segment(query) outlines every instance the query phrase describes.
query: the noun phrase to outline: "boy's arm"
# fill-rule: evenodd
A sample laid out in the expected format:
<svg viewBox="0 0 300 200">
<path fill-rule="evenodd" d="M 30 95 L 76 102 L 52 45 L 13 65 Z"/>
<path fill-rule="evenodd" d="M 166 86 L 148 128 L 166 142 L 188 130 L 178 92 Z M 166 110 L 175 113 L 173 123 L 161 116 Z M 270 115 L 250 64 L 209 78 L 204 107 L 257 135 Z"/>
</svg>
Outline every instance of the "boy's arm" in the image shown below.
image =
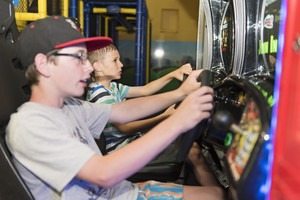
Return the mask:
<svg viewBox="0 0 300 200">
<path fill-rule="evenodd" d="M 185 64 L 178 69 L 169 73 L 166 75 L 143 86 L 130 87 L 130 88 L 127 94 L 126 95 L 127 98 L 137 97 L 146 96 L 153 94 L 157 92 L 170 82 L 173 78 L 175 78 L 181 81 L 182 81 L 183 77 L 183 74 L 188 74 L 188 75 L 192 72 L 192 68 L 190 64 Z"/>
<path fill-rule="evenodd" d="M 116 184 L 132 175 L 154 158 L 159 153 L 165 148 L 181 134 L 189 130 L 202 120 L 210 116 L 210 110 L 212 109 L 213 91 L 210 87 L 202 87 L 201 88 L 192 93 L 182 102 L 173 115 L 168 118 L 159 124 L 142 137 L 132 142 L 124 147 L 105 156 L 94 155 L 81 169 L 76 176 L 83 180 L 105 187 L 112 187 Z"/>
<path fill-rule="evenodd" d="M 200 82 L 197 81 L 197 79 L 202 70 L 195 70 L 190 75 L 178 89 L 168 92 L 150 96 L 137 98 L 128 100 L 118 103 L 112 105 L 112 111 L 110 116 L 109 123 L 118 123 L 122 124 L 137 120 L 149 116 L 158 112 L 178 102 L 183 100 L 188 94 L 200 87 Z"/>
<path fill-rule="evenodd" d="M 161 114 L 154 117 L 142 120 L 135 121 L 124 124 L 122 124 L 114 123 L 115 126 L 123 133 L 127 135 L 131 135 L 148 130 L 156 125 L 168 117 L 175 111 L 174 106 L 171 106 L 171 107 Z"/>
</svg>

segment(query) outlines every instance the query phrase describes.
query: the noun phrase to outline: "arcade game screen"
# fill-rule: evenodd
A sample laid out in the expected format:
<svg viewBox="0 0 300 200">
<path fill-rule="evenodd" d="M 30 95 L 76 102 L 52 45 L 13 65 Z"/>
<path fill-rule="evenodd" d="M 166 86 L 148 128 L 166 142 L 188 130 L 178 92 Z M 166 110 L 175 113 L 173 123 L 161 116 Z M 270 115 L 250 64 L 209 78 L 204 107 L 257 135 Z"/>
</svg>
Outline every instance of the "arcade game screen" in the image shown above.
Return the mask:
<svg viewBox="0 0 300 200">
<path fill-rule="evenodd" d="M 255 102 L 251 99 L 249 99 L 248 103 L 247 103 L 243 113 L 242 118 L 239 125 L 240 131 L 236 133 L 230 146 L 227 154 L 227 158 L 228 164 L 234 180 L 237 182 L 240 178 L 248 162 L 254 147 L 261 132 L 262 127 L 261 120 L 259 116 L 259 111 Z"/>
</svg>

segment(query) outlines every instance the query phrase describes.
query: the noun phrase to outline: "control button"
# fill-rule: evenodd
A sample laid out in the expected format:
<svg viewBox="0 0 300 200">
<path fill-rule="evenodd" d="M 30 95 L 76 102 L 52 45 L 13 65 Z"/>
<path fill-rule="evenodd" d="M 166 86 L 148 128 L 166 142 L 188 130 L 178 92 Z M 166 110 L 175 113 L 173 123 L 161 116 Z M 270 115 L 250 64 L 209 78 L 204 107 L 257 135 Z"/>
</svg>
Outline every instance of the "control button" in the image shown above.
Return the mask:
<svg viewBox="0 0 300 200">
<path fill-rule="evenodd" d="M 230 145 L 232 142 L 232 134 L 231 133 L 227 133 L 225 139 L 224 140 L 224 144 L 226 147 L 230 146 Z"/>
</svg>

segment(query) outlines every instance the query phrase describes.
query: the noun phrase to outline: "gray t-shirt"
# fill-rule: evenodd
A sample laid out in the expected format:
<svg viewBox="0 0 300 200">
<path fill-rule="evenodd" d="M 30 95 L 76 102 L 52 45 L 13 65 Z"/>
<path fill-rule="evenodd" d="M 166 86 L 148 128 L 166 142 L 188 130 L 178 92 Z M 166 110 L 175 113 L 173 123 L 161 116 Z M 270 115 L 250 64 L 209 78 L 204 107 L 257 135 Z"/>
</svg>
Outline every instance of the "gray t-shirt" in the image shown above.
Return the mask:
<svg viewBox="0 0 300 200">
<path fill-rule="evenodd" d="M 126 181 L 122 182 L 110 189 L 103 188 L 97 185 L 80 180 L 75 177 L 78 172 L 95 153 L 101 155 L 101 153 L 93 137 L 99 138 L 101 133 L 109 118 L 111 110 L 111 105 L 107 104 L 94 104 L 73 98 L 67 98 L 62 109 L 58 109 L 31 102 L 28 102 L 20 106 L 17 113 L 12 114 L 7 129 L 6 141 L 9 148 L 13 155 L 14 162 L 23 179 L 36 199 L 48 200 L 57 199 L 69 200 L 96 199 L 137 199 L 138 190 L 136 185 Z"/>
</svg>

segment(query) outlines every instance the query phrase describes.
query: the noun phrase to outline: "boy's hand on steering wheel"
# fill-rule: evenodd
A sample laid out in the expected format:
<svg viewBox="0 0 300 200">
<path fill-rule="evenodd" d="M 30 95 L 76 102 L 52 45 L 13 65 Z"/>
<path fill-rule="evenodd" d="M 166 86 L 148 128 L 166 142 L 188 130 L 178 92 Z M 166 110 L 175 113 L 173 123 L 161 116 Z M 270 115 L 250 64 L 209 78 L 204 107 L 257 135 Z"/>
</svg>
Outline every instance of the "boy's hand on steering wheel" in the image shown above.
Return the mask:
<svg viewBox="0 0 300 200">
<path fill-rule="evenodd" d="M 210 117 L 210 112 L 213 107 L 212 100 L 213 102 L 213 89 L 209 87 L 205 86 L 204 86 L 200 88 L 193 92 L 185 98 L 176 110 L 174 114 L 171 116 L 173 120 L 175 120 L 174 124 L 176 124 L 180 127 L 177 128 L 183 132 L 185 132 L 189 130 L 204 119 L 206 119 Z"/>
<path fill-rule="evenodd" d="M 191 65 L 188 63 L 184 65 L 183 65 L 178 69 L 172 72 L 171 72 L 173 77 L 180 81 L 183 81 L 183 78 L 184 74 L 188 75 L 192 73 L 193 70 Z"/>
<path fill-rule="evenodd" d="M 202 69 L 200 70 L 196 70 L 192 71 L 192 72 L 188 77 L 181 85 L 179 88 L 180 91 L 182 91 L 183 95 L 186 96 L 200 87 L 201 83 L 197 81 L 197 79 L 202 71 L 204 70 Z"/>
</svg>

